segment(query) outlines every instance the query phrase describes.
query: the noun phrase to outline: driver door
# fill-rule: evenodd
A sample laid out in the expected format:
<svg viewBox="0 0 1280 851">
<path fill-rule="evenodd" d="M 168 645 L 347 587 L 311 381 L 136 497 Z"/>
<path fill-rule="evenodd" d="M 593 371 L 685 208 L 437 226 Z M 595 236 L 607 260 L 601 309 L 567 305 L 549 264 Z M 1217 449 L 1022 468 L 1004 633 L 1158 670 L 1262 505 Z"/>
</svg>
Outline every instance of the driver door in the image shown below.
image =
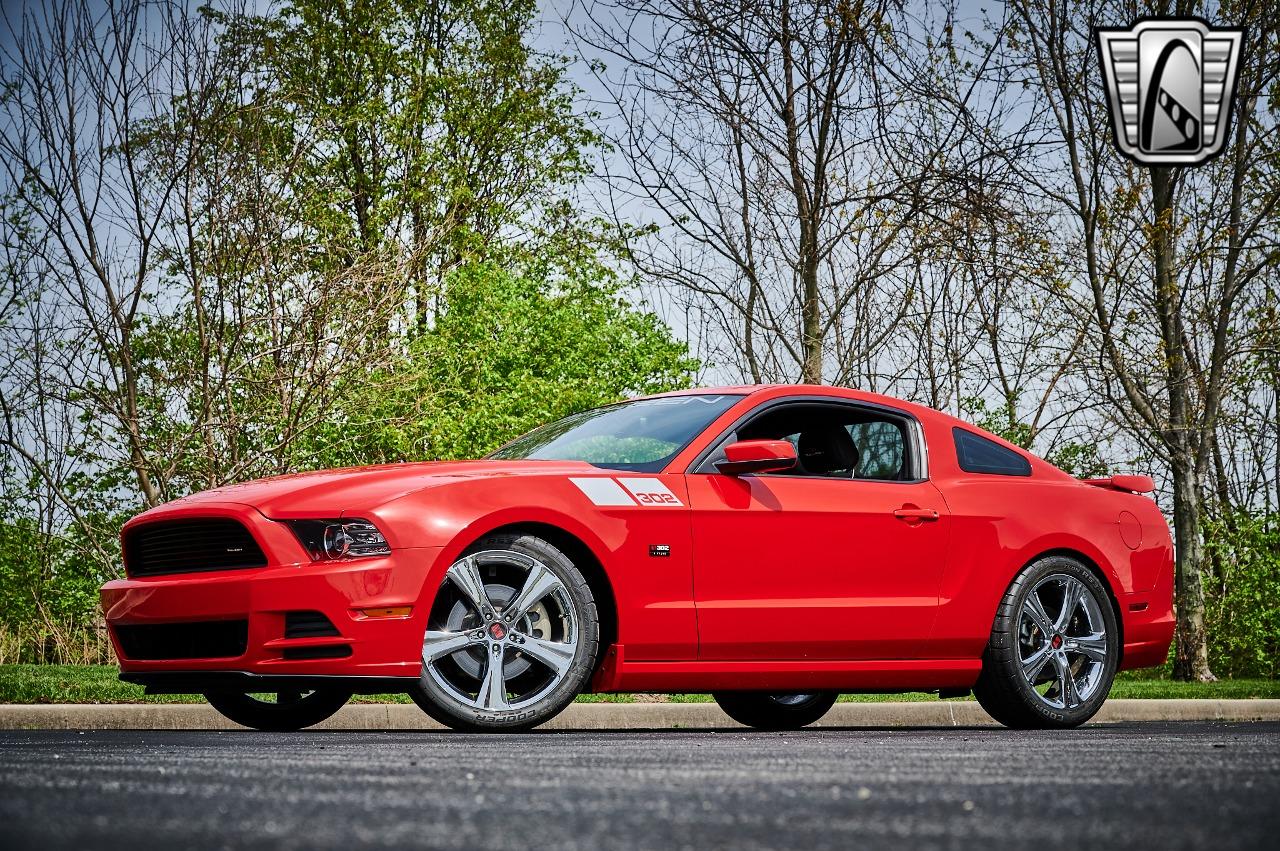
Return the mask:
<svg viewBox="0 0 1280 851">
<path fill-rule="evenodd" d="M 842 660 L 916 658 L 934 623 L 951 521 L 940 492 L 925 478 L 918 426 L 909 417 L 858 405 L 815 402 L 773 405 L 725 438 L 720 446 L 739 439 L 787 439 L 797 445 L 798 467 L 781 473 L 728 476 L 715 470 L 719 449 L 687 477 L 694 540 L 694 592 L 699 632 L 700 660 Z"/>
</svg>

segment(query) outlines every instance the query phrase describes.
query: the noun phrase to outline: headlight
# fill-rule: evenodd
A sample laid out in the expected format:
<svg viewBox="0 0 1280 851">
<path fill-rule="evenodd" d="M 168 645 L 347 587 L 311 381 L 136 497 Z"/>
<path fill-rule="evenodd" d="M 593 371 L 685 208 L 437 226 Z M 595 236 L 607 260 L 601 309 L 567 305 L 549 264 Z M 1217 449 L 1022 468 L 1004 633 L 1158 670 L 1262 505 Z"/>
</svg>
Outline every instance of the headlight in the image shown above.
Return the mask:
<svg viewBox="0 0 1280 851">
<path fill-rule="evenodd" d="M 314 560 L 325 561 L 386 555 L 390 553 L 390 548 L 386 540 L 374 524 L 365 519 L 345 519 L 294 520 L 286 521 L 298 539 Z"/>
</svg>

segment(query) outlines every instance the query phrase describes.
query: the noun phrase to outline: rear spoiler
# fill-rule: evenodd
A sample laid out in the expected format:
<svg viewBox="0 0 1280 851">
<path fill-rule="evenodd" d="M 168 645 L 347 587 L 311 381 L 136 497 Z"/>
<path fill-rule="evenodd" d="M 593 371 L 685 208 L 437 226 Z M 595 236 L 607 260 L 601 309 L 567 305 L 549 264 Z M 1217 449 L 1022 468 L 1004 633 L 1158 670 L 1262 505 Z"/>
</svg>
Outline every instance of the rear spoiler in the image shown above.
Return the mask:
<svg viewBox="0 0 1280 851">
<path fill-rule="evenodd" d="M 1101 478 L 1082 479 L 1083 483 L 1094 486 L 1113 490 L 1137 493 L 1152 493 L 1156 489 L 1153 480 L 1150 476 L 1136 475 L 1116 475 L 1111 477 Z"/>
</svg>

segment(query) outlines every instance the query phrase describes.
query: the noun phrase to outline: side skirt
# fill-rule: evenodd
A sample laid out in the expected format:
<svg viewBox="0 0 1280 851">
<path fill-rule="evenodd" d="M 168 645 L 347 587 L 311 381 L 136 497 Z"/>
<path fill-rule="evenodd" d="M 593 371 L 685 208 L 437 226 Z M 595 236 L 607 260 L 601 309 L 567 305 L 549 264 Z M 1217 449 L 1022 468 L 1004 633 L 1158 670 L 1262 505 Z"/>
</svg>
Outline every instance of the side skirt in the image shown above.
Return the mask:
<svg viewBox="0 0 1280 851">
<path fill-rule="evenodd" d="M 613 644 L 606 653 L 591 684 L 595 692 L 703 692 L 715 690 L 793 690 L 816 689 L 846 692 L 884 692 L 970 689 L 977 680 L 982 664 L 980 659 L 900 660 L 723 661 L 700 661 L 638 662 L 625 659 L 625 646 Z"/>
</svg>

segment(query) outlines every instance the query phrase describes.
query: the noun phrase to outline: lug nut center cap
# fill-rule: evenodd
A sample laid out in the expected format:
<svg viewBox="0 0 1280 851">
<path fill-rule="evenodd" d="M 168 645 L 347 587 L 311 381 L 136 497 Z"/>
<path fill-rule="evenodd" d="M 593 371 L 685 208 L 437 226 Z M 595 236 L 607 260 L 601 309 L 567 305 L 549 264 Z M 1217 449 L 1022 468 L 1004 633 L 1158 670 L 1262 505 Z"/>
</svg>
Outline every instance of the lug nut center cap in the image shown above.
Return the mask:
<svg viewBox="0 0 1280 851">
<path fill-rule="evenodd" d="M 501 640 L 505 638 L 507 634 L 507 631 L 503 624 L 495 622 L 489 626 L 488 631 L 491 637 L 495 640 Z"/>
<path fill-rule="evenodd" d="M 1063 637 L 1059 634 L 1055 634 L 1050 643 L 1052 648 L 1056 650 L 1061 648 L 1063 644 Z"/>
</svg>

